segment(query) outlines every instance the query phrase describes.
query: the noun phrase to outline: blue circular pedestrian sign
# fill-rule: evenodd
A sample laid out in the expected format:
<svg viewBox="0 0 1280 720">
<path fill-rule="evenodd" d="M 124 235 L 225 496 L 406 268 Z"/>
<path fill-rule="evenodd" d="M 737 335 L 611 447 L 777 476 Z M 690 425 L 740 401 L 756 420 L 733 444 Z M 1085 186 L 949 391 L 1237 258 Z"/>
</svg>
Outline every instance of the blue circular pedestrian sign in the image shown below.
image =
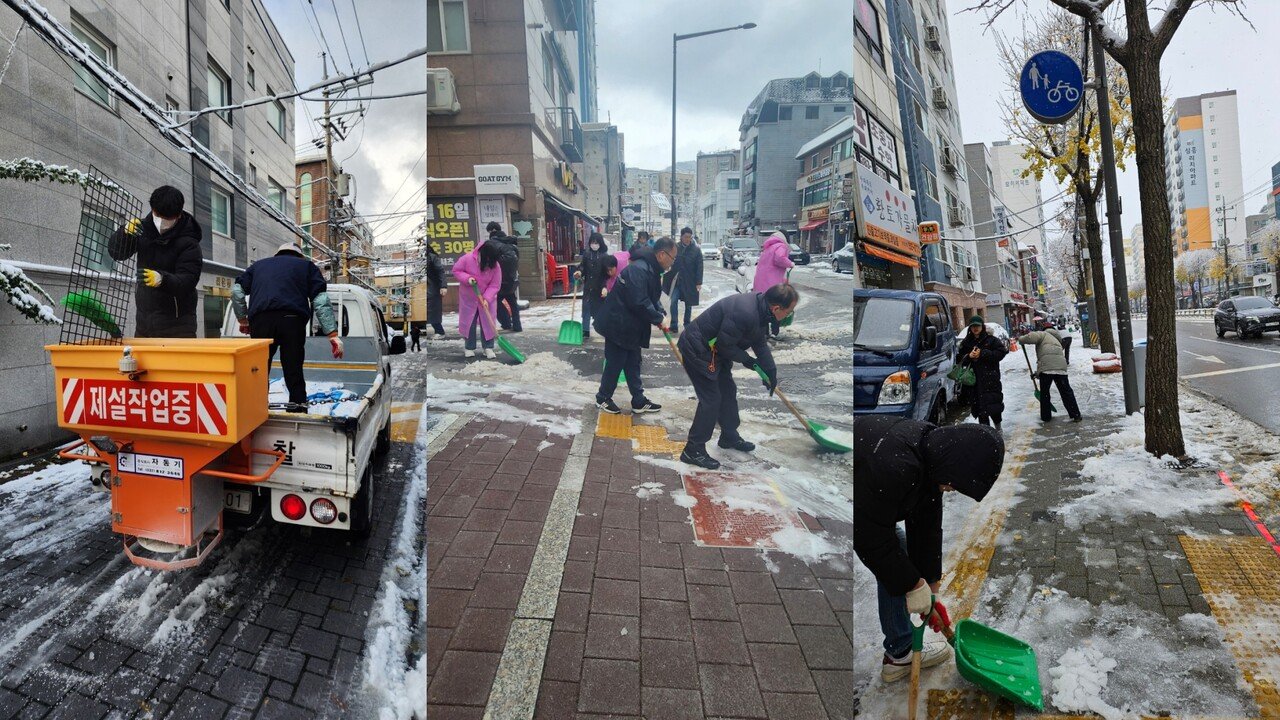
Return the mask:
<svg viewBox="0 0 1280 720">
<path fill-rule="evenodd" d="M 1025 107 L 1033 117 L 1042 122 L 1052 124 L 1064 122 L 1074 114 L 1081 104 L 1084 93 L 1083 75 L 1077 63 L 1069 56 L 1059 51 L 1050 50 L 1036 53 L 1025 64 L 1020 77 L 1020 91 Z"/>
</svg>

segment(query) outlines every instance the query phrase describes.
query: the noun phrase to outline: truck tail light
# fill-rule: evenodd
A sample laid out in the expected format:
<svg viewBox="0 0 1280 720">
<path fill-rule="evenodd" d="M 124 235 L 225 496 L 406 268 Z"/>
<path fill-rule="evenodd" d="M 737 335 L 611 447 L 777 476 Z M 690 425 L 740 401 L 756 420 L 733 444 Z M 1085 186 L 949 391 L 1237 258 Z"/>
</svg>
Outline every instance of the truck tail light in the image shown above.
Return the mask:
<svg viewBox="0 0 1280 720">
<path fill-rule="evenodd" d="M 307 506 L 304 500 L 296 494 L 287 494 L 280 500 L 280 508 L 283 515 L 287 518 L 294 521 L 302 519 L 305 515 L 307 511 Z"/>
<path fill-rule="evenodd" d="M 898 405 L 911 403 L 913 393 L 911 377 L 909 371 L 898 371 L 888 376 L 882 386 L 878 401 L 878 405 Z"/>
<path fill-rule="evenodd" d="M 310 514 L 315 521 L 325 525 L 331 523 L 337 518 L 337 510 L 335 504 L 331 501 L 325 498 L 318 498 L 311 503 L 310 510 Z"/>
</svg>

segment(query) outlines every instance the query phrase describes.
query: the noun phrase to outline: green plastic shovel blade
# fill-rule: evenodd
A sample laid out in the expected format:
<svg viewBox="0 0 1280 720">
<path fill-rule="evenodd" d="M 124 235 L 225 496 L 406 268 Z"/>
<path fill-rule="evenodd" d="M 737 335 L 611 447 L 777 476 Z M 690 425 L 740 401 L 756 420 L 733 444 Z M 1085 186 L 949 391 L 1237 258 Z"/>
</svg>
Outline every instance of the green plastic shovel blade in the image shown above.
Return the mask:
<svg viewBox="0 0 1280 720">
<path fill-rule="evenodd" d="M 564 345 L 572 345 L 579 346 L 583 345 L 583 328 L 581 322 L 573 320 L 566 320 L 562 322 L 559 330 L 558 343 Z"/>
<path fill-rule="evenodd" d="M 964 619 L 954 625 L 954 645 L 957 668 L 961 676 L 991 694 L 1043 711 L 1044 703 L 1034 649 L 1026 643 L 975 621 Z"/>
<path fill-rule="evenodd" d="M 527 358 L 516 347 L 499 334 L 496 339 L 496 343 L 501 350 L 516 361 L 518 365 L 525 362 Z"/>
</svg>

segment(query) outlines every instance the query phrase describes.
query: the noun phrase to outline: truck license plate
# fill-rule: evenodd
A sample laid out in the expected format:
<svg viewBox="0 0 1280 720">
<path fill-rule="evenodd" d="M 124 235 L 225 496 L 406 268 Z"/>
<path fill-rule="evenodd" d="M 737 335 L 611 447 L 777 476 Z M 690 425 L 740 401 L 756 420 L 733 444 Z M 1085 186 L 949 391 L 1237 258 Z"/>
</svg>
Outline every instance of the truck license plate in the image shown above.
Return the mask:
<svg viewBox="0 0 1280 720">
<path fill-rule="evenodd" d="M 243 514 L 250 514 L 252 506 L 252 493 L 247 491 L 231 490 L 226 490 L 224 504 L 225 510 Z"/>
</svg>

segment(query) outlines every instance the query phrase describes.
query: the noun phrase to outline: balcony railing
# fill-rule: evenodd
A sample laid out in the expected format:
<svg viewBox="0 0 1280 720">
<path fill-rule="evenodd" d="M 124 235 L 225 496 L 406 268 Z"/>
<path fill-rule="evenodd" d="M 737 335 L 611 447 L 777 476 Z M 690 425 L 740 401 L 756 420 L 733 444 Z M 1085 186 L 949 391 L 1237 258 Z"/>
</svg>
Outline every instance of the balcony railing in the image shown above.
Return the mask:
<svg viewBox="0 0 1280 720">
<path fill-rule="evenodd" d="M 573 107 L 555 107 L 548 111 L 552 118 L 552 123 L 556 130 L 561 149 L 569 161 L 573 163 L 582 163 L 584 158 L 583 153 L 584 142 L 582 128 Z"/>
</svg>

